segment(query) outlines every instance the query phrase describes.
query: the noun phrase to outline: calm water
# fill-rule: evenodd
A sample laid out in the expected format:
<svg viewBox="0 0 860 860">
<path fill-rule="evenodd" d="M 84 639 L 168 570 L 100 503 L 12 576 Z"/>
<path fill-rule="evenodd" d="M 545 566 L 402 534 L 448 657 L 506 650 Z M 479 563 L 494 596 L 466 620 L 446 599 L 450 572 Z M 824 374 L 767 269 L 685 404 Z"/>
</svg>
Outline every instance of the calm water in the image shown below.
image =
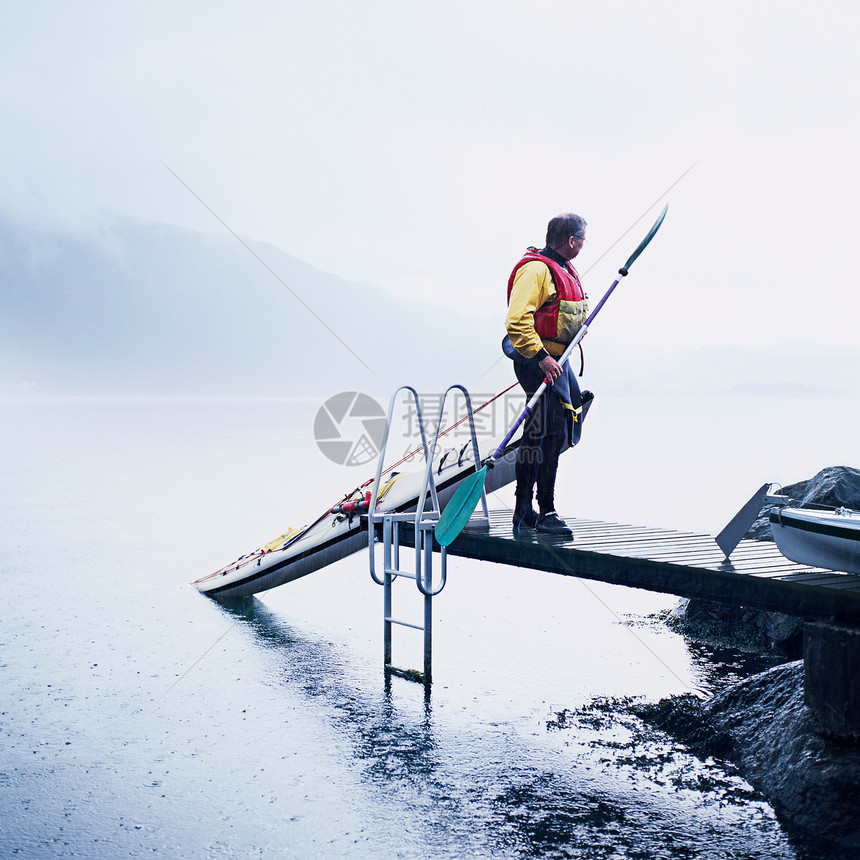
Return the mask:
<svg viewBox="0 0 860 860">
<path fill-rule="evenodd" d="M 308 521 L 373 470 L 337 467 L 317 452 L 311 430 L 317 402 L 19 401 L 0 401 L 0 496 L 3 593 L 0 664 L 0 856 L 113 858 L 127 856 L 722 858 L 816 857 L 798 845 L 744 781 L 712 761 L 700 761 L 630 717 L 615 700 L 711 691 L 764 665 L 743 655 L 695 648 L 647 617 L 676 603 L 673 598 L 561 577 L 453 559 L 447 588 L 435 603 L 433 693 L 396 678 L 387 686 L 382 673 L 382 591 L 371 582 L 363 554 L 231 610 L 197 594 L 187 583 L 292 526 Z M 558 506 L 562 513 L 716 532 L 765 479 L 788 483 L 853 457 L 842 428 L 858 420 L 858 404 L 822 401 L 804 417 L 801 435 L 772 432 L 798 423 L 793 403 L 701 402 L 658 406 L 632 401 L 595 405 L 581 449 L 563 460 Z M 397 663 L 420 666 L 419 634 L 406 630 L 394 641 Z M 413 588 L 395 594 L 399 615 L 419 614 Z M 511 503 L 502 493 L 491 506 Z"/>
</svg>

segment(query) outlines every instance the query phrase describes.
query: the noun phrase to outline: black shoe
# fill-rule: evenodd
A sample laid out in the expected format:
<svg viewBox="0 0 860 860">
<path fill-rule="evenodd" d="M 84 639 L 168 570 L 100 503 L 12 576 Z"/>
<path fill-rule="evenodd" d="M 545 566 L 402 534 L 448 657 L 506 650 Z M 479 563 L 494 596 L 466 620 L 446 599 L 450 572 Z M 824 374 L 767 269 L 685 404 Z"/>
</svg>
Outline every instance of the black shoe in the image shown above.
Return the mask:
<svg viewBox="0 0 860 860">
<path fill-rule="evenodd" d="M 545 514 L 541 514 L 537 519 L 536 530 L 539 533 L 558 537 L 573 538 L 573 532 L 559 517 L 555 511 L 551 511 Z"/>
<path fill-rule="evenodd" d="M 534 530 L 537 524 L 539 517 L 538 513 L 529 506 L 522 515 L 515 510 L 512 522 L 514 531 L 521 530 L 526 530 L 530 531 Z"/>
</svg>

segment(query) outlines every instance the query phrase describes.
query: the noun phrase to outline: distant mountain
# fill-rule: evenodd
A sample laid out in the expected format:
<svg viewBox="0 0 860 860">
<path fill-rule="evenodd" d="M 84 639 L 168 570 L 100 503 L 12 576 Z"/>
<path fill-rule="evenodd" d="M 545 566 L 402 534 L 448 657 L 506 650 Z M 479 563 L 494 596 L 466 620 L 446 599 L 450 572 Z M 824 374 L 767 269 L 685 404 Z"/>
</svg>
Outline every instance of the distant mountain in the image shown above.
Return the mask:
<svg viewBox="0 0 860 860">
<path fill-rule="evenodd" d="M 422 392 L 439 392 L 455 381 L 469 386 L 475 396 L 494 393 L 514 380 L 510 365 L 500 354 L 503 284 L 496 316 L 472 319 L 430 304 L 394 298 L 380 288 L 322 272 L 268 244 L 249 242 L 246 249 L 231 235 L 211 235 L 160 224 L 121 219 L 97 232 L 75 233 L 29 228 L 0 217 L 0 395 L 29 394 L 185 396 L 324 396 L 351 390 L 368 392 L 385 404 L 394 388 L 407 383 Z M 605 339 L 588 338 L 585 385 L 601 396 L 735 396 L 860 397 L 860 350 L 803 343 L 756 351 L 729 346 L 703 349 L 662 357 L 609 354 Z"/>
<path fill-rule="evenodd" d="M 208 235 L 160 224 L 120 220 L 96 234 L 76 234 L 35 230 L 0 219 L 0 393 L 99 395 L 293 396 L 326 394 L 349 389 L 387 392 L 404 382 L 433 391 L 481 371 L 497 359 L 502 320 L 467 319 L 432 305 L 395 299 L 376 286 L 348 281 L 321 271 L 266 244 L 247 242 L 253 254 L 230 235 Z"/>
</svg>

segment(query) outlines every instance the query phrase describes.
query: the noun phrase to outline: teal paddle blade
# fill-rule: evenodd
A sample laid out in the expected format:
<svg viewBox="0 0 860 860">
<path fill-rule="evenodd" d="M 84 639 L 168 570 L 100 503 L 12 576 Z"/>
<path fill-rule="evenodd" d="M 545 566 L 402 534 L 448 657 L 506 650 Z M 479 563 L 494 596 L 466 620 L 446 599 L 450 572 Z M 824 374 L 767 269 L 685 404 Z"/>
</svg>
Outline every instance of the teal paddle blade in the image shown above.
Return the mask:
<svg viewBox="0 0 860 860">
<path fill-rule="evenodd" d="M 486 476 L 489 466 L 485 465 L 482 469 L 466 478 L 461 484 L 446 505 L 435 528 L 435 538 L 439 545 L 447 547 L 460 533 L 472 515 L 483 493 Z"/>
<path fill-rule="evenodd" d="M 656 233 L 659 229 L 668 211 L 668 203 L 662 211 L 660 215 L 645 237 L 633 253 L 628 259 L 623 268 L 623 274 L 627 274 L 626 270 L 628 270 L 632 264 L 644 250 L 653 238 Z"/>
</svg>

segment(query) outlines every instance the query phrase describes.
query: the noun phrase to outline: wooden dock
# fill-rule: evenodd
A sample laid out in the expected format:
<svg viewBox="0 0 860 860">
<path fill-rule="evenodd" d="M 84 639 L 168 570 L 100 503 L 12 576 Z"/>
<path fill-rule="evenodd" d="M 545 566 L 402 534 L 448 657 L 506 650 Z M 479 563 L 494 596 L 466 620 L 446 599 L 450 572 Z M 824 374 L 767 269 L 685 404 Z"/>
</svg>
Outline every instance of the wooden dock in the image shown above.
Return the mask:
<svg viewBox="0 0 860 860">
<path fill-rule="evenodd" d="M 448 554 L 677 595 L 784 613 L 809 620 L 836 622 L 851 627 L 860 626 L 860 576 L 801 565 L 785 559 L 773 542 L 742 540 L 727 560 L 711 535 L 582 519 L 565 519 L 574 533 L 574 540 L 553 538 L 528 532 L 514 537 L 509 511 L 491 511 L 489 527 L 470 523 L 448 548 Z M 403 543 L 409 542 L 411 529 L 403 529 Z"/>
<path fill-rule="evenodd" d="M 447 549 L 447 554 L 688 597 L 782 613 L 803 618 L 804 700 L 813 713 L 819 730 L 828 735 L 860 743 L 860 686 L 854 682 L 860 673 L 860 576 L 793 563 L 782 555 L 774 542 L 743 539 L 728 560 L 711 535 L 582 519 L 565 519 L 574 533 L 574 539 L 553 538 L 531 532 L 513 533 L 510 511 L 492 511 L 487 526 L 473 519 Z M 428 684 L 430 677 L 430 597 L 425 595 L 425 671 L 419 675 Z M 405 546 L 414 545 L 414 528 L 400 529 L 400 543 Z"/>
</svg>

